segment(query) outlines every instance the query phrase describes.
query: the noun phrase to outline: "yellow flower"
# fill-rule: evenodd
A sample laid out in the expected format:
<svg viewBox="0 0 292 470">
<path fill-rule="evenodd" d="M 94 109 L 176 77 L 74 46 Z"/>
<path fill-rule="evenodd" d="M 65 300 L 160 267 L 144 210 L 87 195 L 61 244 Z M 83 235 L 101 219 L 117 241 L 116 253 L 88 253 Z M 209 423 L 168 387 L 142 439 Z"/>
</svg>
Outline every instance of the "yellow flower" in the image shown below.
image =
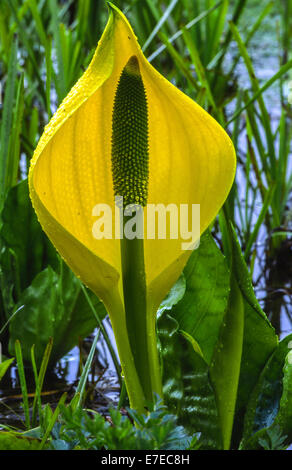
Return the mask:
<svg viewBox="0 0 292 470">
<path fill-rule="evenodd" d="M 192 204 L 200 204 L 200 234 L 204 231 L 216 216 L 227 196 L 233 182 L 236 162 L 233 145 L 225 132 L 215 120 L 198 105 L 169 82 L 148 63 L 125 16 L 114 5 L 110 4 L 109 20 L 89 67 L 64 100 L 46 128 L 35 151 L 30 167 L 29 180 L 31 198 L 42 227 L 61 255 L 79 278 L 99 296 L 109 312 L 132 405 L 137 408 L 144 387 L 135 371 L 135 358 L 129 340 L 129 326 L 126 321 L 125 302 L 121 256 L 121 241 L 117 237 L 97 239 L 93 236 L 93 225 L 96 220 L 95 206 L 100 203 L 112 208 L 114 226 L 116 222 L 115 209 L 115 195 L 129 196 L 132 204 L 135 199 L 143 205 L 148 204 L 188 204 L 188 217 L 192 216 Z M 155 314 L 160 303 L 179 276 L 191 252 L 182 248 L 182 239 L 150 239 L 144 238 L 144 278 L 149 350 L 155 350 Z M 123 124 L 128 117 L 119 118 L 119 100 L 128 91 L 117 92 L 124 72 L 126 91 L 131 77 L 140 81 L 141 93 L 137 99 L 137 112 L 132 102 L 129 112 L 137 115 L 144 127 L 144 137 L 139 140 L 145 156 L 136 158 L 132 167 L 119 165 L 119 143 L 123 137 Z M 157 357 L 153 351 L 150 369 L 153 380 L 152 390 L 159 392 L 159 366 Z M 134 146 L 137 136 L 134 131 L 132 142 Z"/>
</svg>

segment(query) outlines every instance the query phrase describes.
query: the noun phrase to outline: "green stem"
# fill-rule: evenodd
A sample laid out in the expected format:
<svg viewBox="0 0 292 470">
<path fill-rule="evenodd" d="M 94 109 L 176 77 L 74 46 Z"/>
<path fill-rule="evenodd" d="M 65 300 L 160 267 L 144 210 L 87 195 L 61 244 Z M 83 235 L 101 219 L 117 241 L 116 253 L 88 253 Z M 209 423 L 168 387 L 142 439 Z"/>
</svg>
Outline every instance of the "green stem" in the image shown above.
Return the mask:
<svg viewBox="0 0 292 470">
<path fill-rule="evenodd" d="M 145 395 L 146 401 L 152 403 L 154 393 L 161 394 L 161 385 L 160 372 L 157 367 L 158 359 L 155 329 L 155 319 L 149 309 L 147 303 L 146 280 L 144 258 L 144 242 L 143 238 L 137 238 L 129 239 L 125 237 L 121 241 L 121 256 L 123 283 L 124 303 L 125 307 L 126 323 L 130 345 L 134 359 L 135 365 L 140 382 Z M 141 207 L 136 213 L 137 226 L 143 227 L 143 211 Z M 129 217 L 124 217 L 124 228 L 130 219 Z"/>
<path fill-rule="evenodd" d="M 109 311 L 112 326 L 116 342 L 124 378 L 130 402 L 130 407 L 140 412 L 145 412 L 145 406 L 146 402 L 145 395 L 140 382 L 137 372 L 132 349 L 130 345 L 126 321 L 125 311 L 118 290 L 114 290 L 111 294 L 111 297 L 105 303 L 108 313 Z"/>
</svg>

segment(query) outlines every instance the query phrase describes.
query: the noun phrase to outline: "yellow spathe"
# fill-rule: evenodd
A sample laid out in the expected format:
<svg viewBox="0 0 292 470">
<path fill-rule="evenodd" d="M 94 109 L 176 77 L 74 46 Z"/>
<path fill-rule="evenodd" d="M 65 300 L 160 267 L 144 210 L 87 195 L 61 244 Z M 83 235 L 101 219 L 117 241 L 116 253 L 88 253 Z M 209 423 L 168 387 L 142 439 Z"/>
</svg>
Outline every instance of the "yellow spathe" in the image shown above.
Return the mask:
<svg viewBox="0 0 292 470">
<path fill-rule="evenodd" d="M 232 143 L 223 129 L 211 116 L 158 73 L 147 61 L 125 16 L 111 4 L 108 23 L 89 67 L 65 99 L 47 126 L 35 151 L 30 168 L 29 181 L 32 201 L 42 226 L 60 253 L 76 274 L 107 304 L 113 288 L 118 287 L 120 268 L 119 240 L 95 240 L 92 234 L 92 227 L 95 219 L 92 214 L 93 207 L 100 202 L 114 207 L 114 198 L 111 169 L 111 143 L 113 102 L 118 80 L 122 70 L 132 55 L 137 56 L 147 96 L 149 119 L 149 192 L 148 203 L 200 204 L 201 222 L 201 233 L 206 229 L 218 212 L 226 198 L 233 182 L 235 170 L 235 155 Z M 178 276 L 190 252 L 181 250 L 181 239 L 175 240 L 146 240 L 144 248 L 147 285 L 156 304 L 161 300 Z"/>
<path fill-rule="evenodd" d="M 129 23 L 123 14 L 110 3 L 110 16 L 106 27 L 89 67 L 64 100 L 46 128 L 35 151 L 30 167 L 29 178 L 30 195 L 41 225 L 61 255 L 77 276 L 103 300 L 111 317 L 128 389 L 133 389 L 130 399 L 133 407 L 140 401 L 138 395 L 143 394 L 135 373 L 127 336 L 121 275 L 120 240 L 115 238 L 98 240 L 93 237 L 92 230 L 95 219 L 92 209 L 98 204 L 108 204 L 112 209 L 114 226 L 114 197 L 111 164 L 112 115 L 114 99 L 120 74 L 131 57 L 136 56 L 147 97 L 149 142 L 149 175 L 148 204 L 189 204 L 189 218 L 191 218 L 191 204 L 200 204 L 200 233 L 204 232 L 221 208 L 230 190 L 235 174 L 236 160 L 233 145 L 225 131 L 211 116 L 158 73 L 146 60 Z M 155 313 L 160 303 L 179 276 L 191 252 L 182 250 L 182 240 L 158 239 L 150 240 L 144 239 L 144 250 L 147 299 L 147 309 L 149 313 L 150 349 L 155 347 Z M 158 360 L 154 358 L 154 369 L 158 370 Z"/>
</svg>

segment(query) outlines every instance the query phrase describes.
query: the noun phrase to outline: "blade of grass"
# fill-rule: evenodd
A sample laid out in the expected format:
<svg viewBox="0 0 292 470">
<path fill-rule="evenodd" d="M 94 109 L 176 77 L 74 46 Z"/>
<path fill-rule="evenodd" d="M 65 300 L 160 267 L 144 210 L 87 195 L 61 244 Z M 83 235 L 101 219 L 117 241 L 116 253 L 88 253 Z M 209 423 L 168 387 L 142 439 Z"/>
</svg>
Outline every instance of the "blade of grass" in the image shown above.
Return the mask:
<svg viewBox="0 0 292 470">
<path fill-rule="evenodd" d="M 29 37 L 26 32 L 26 30 L 21 23 L 22 17 L 22 13 L 21 9 L 17 11 L 17 7 L 14 0 L 7 0 L 14 17 L 17 26 L 17 30 L 19 37 L 21 41 L 25 47 L 34 71 L 34 73 L 37 79 L 40 95 L 43 101 L 45 102 L 45 90 L 43 85 L 43 81 L 39 70 L 39 66 L 38 61 L 35 55 L 34 50 L 31 44 L 31 41 Z"/>
<path fill-rule="evenodd" d="M 99 338 L 100 330 L 99 330 L 96 335 L 93 342 L 89 353 L 84 367 L 80 378 L 78 384 L 75 394 L 76 397 L 78 394 L 78 406 L 81 406 L 83 399 L 84 392 L 86 383 L 91 366 L 96 348 L 97 343 Z"/>
<path fill-rule="evenodd" d="M 254 35 L 261 25 L 265 17 L 269 14 L 271 10 L 274 5 L 274 0 L 272 0 L 267 4 L 261 12 L 255 23 L 252 26 L 249 32 L 248 32 L 244 42 L 246 49 Z M 231 75 L 234 71 L 240 59 L 241 55 L 239 53 L 236 58 L 234 60 L 232 64 L 232 67 L 229 73 Z"/>
<path fill-rule="evenodd" d="M 266 148 L 265 148 L 262 136 L 260 132 L 260 126 L 257 119 L 257 115 L 255 107 L 253 103 L 250 103 L 250 105 L 247 109 L 246 121 L 247 125 L 251 129 L 249 138 L 250 142 L 255 141 L 256 145 L 258 156 L 255 153 L 255 159 L 261 158 L 259 163 L 257 160 L 257 167 L 262 169 L 264 173 L 268 186 L 271 182 L 271 178 L 270 167 L 269 167 L 266 155 Z M 249 99 L 248 93 L 246 91 L 244 98 L 244 102 L 247 103 Z"/>
<path fill-rule="evenodd" d="M 87 19 L 90 13 L 90 0 L 83 0 L 82 2 L 78 2 L 78 6 L 77 17 L 78 18 L 76 27 L 77 29 L 77 37 L 80 38 L 84 38 L 86 34 L 87 23 Z"/>
<path fill-rule="evenodd" d="M 213 11 L 220 6 L 223 0 L 219 0 L 213 7 L 204 11 L 198 16 L 185 25 L 184 28 L 188 30 L 202 20 Z M 154 52 L 146 59 L 150 62 L 151 62 L 162 52 L 166 49 L 166 45 L 164 44 L 163 44 Z M 168 41 L 171 45 L 178 37 L 182 36 L 183 32 L 181 28 L 173 35 L 169 38 L 168 37 Z"/>
<path fill-rule="evenodd" d="M 214 82 L 215 82 L 217 78 L 217 74 L 219 73 L 221 65 L 225 55 L 225 53 L 232 39 L 232 34 L 231 30 L 228 30 L 224 41 L 222 45 L 221 46 L 222 53 L 219 58 L 216 67 L 214 75 Z M 234 13 L 232 17 L 232 22 L 233 24 L 237 24 L 241 16 L 246 5 L 247 0 L 238 0 L 235 9 Z"/>
<path fill-rule="evenodd" d="M 0 338 L 3 332 L 4 332 L 6 328 L 14 317 L 15 317 L 16 314 L 24 308 L 24 305 L 23 305 L 19 307 L 8 319 L 4 324 L 1 329 L 0 332 Z"/>
<path fill-rule="evenodd" d="M 196 2 L 191 2 L 188 0 L 182 0 L 182 7 L 183 9 L 186 13 L 186 17 L 189 18 L 195 17 L 199 16 L 200 12 L 200 5 Z M 201 44 L 202 42 L 202 29 L 203 23 L 198 23 L 196 28 L 192 30 L 192 35 L 197 45 Z"/>
<path fill-rule="evenodd" d="M 142 48 L 143 53 L 144 52 L 157 34 L 161 28 L 162 26 L 168 18 L 174 8 L 178 2 L 178 0 L 172 0 L 170 4 L 166 9 L 164 13 L 152 31 L 150 35 L 145 42 Z"/>
<path fill-rule="evenodd" d="M 209 84 L 205 71 L 204 67 L 200 59 L 199 54 L 197 48 L 188 31 L 183 28 L 183 36 L 186 45 L 188 49 L 197 74 L 200 81 L 202 87 L 206 89 L 206 93 L 209 103 L 212 107 L 216 116 L 219 121 L 223 120 L 223 115 L 219 111 L 217 107 L 212 93 Z"/>
<path fill-rule="evenodd" d="M 173 59 L 176 65 L 183 73 L 188 82 L 189 82 L 191 89 L 195 88 L 198 92 L 200 88 L 200 87 L 196 81 L 195 77 L 194 77 L 189 69 L 188 65 L 185 60 L 175 49 L 169 41 L 167 37 L 167 36 L 162 33 L 160 33 L 159 37 L 161 38 L 165 45 L 167 49 L 167 50 Z"/>
<path fill-rule="evenodd" d="M 11 37 L 10 30 L 8 26 L 7 17 L 8 19 L 8 13 L 6 5 L 4 5 L 4 2 L 0 2 L 0 50 L 2 59 L 6 64 L 7 62 L 7 56 L 9 56 L 10 49 L 11 43 Z"/>
<path fill-rule="evenodd" d="M 16 83 L 17 65 L 17 56 L 18 42 L 17 39 L 12 43 L 8 68 L 8 72 L 6 84 L 4 92 L 4 96 L 2 116 L 0 140 L 0 208 L 1 210 L 4 200 L 6 186 L 8 159 L 8 154 L 11 130 L 13 120 L 14 100 Z"/>
<path fill-rule="evenodd" d="M 53 67 L 52 62 L 51 56 L 52 48 L 52 42 L 51 38 L 48 38 L 48 40 L 46 44 L 45 52 L 46 68 L 46 110 L 48 115 L 48 119 L 50 119 L 52 115 L 51 108 L 51 87 L 52 67 Z"/>
<path fill-rule="evenodd" d="M 14 362 L 14 358 L 10 358 L 10 359 L 5 360 L 2 362 L 0 362 L 0 382 L 6 373 L 11 364 Z M 0 358 L 2 361 L 1 354 L 1 348 L 0 351 Z"/>
<path fill-rule="evenodd" d="M 40 390 L 42 390 L 43 383 L 46 371 L 48 366 L 51 353 L 53 345 L 53 338 L 50 338 L 50 339 L 46 347 L 42 360 L 38 377 L 39 382 Z"/>
<path fill-rule="evenodd" d="M 34 375 L 36 387 L 36 391 L 33 403 L 32 412 L 32 425 L 34 426 L 36 422 L 36 412 L 38 407 L 40 421 L 42 416 L 41 409 L 42 411 L 41 404 L 41 394 L 45 375 L 48 365 L 53 344 L 52 337 L 47 345 L 43 355 L 39 373 L 37 372 L 37 368 L 35 359 L 34 350 L 34 344 L 31 350 L 31 360 L 33 368 Z"/>
<path fill-rule="evenodd" d="M 39 417 L 41 418 L 42 413 L 41 412 L 42 408 L 41 399 L 41 392 L 38 375 L 34 352 L 35 346 L 34 344 L 31 349 L 31 361 L 33 369 L 34 376 L 35 382 L 35 395 L 33 403 L 32 412 L 32 427 L 35 427 L 36 423 L 37 414 L 37 410 L 38 408 Z"/>
<path fill-rule="evenodd" d="M 220 43 L 228 9 L 229 4 L 229 0 L 223 0 L 223 2 L 218 9 L 216 17 L 214 16 L 210 30 L 209 34 L 205 36 L 207 40 L 204 48 L 205 52 L 205 57 L 204 64 L 207 64 L 216 53 L 221 48 Z M 208 15 L 207 19 L 211 19 L 211 15 Z"/>
<path fill-rule="evenodd" d="M 58 6 L 56 0 L 49 0 L 49 5 L 51 16 L 51 25 L 53 33 L 54 42 L 55 50 L 56 48 L 57 68 L 58 68 L 57 73 L 54 73 L 55 82 L 58 98 L 59 104 L 66 95 L 66 88 L 64 59 L 63 55 L 61 35 L 61 25 L 58 19 Z"/>
<path fill-rule="evenodd" d="M 7 192 L 11 187 L 17 183 L 18 179 L 18 175 L 20 155 L 20 136 L 22 127 L 22 123 L 24 108 L 24 75 L 22 74 L 18 83 L 15 106 L 14 109 L 14 115 L 9 146 L 9 156 L 7 164 L 7 172 L 5 192 Z"/>
<path fill-rule="evenodd" d="M 281 115 L 279 129 L 279 156 L 278 160 L 276 181 L 278 182 L 275 194 L 275 203 L 279 213 L 283 213 L 283 211 L 286 205 L 287 201 L 284 196 L 287 185 L 287 165 L 290 154 L 291 140 L 289 137 L 288 128 L 287 117 L 287 113 L 285 109 L 283 109 Z"/>
<path fill-rule="evenodd" d="M 67 392 L 65 392 L 61 397 L 53 414 L 50 420 L 43 437 L 39 447 L 39 450 L 42 450 L 44 447 L 48 438 L 49 438 L 50 434 L 59 415 L 60 410 L 60 406 L 64 404 L 66 400 L 67 394 Z"/>
<path fill-rule="evenodd" d="M 255 175 L 257 182 L 258 188 L 260 192 L 262 199 L 263 201 L 264 199 L 267 191 L 262 179 L 260 168 L 259 168 L 255 152 L 250 139 L 251 138 L 247 137 L 248 153 L 248 155 L 252 164 Z"/>
<path fill-rule="evenodd" d="M 275 188 L 275 184 L 269 188 L 266 194 L 264 202 L 256 223 L 250 235 L 249 235 L 246 247 L 244 254 L 245 259 L 248 260 L 249 258 L 252 247 L 257 237 L 260 228 L 262 224 L 267 212 L 269 208 L 274 194 Z"/>
<path fill-rule="evenodd" d="M 45 30 L 41 16 L 40 16 L 36 0 L 28 0 L 28 2 L 35 24 L 36 30 L 37 32 L 42 45 L 46 48 L 47 42 L 47 34 Z"/>
<path fill-rule="evenodd" d="M 262 93 L 258 97 L 258 102 L 261 113 L 261 118 L 267 141 L 268 148 L 269 152 L 269 161 L 271 168 L 272 174 L 275 175 L 276 167 L 276 161 L 274 143 L 270 120 L 263 98 Z M 235 24 L 230 21 L 229 25 L 233 36 L 237 43 L 240 52 L 242 56 L 246 66 L 250 79 L 253 90 L 255 93 L 259 92 L 260 88 L 258 80 L 257 80 L 253 65 L 247 50 Z"/>
<path fill-rule="evenodd" d="M 232 122 L 255 101 L 274 83 L 292 68 L 292 59 L 280 68 L 276 74 L 275 74 L 268 80 L 266 82 L 262 87 L 258 89 L 248 101 L 245 105 L 235 112 L 230 119 L 226 122 L 225 127 L 226 127 Z"/>
<path fill-rule="evenodd" d="M 17 364 L 18 372 L 20 383 L 23 401 L 23 406 L 25 418 L 25 424 L 27 429 L 31 428 L 30 427 L 30 420 L 29 405 L 27 387 L 24 369 L 21 347 L 19 340 L 15 340 L 15 353 Z"/>
<path fill-rule="evenodd" d="M 122 381 L 119 362 L 113 347 L 106 331 L 101 320 L 100 319 L 95 309 L 85 288 L 83 284 L 80 284 L 86 299 L 97 321 L 98 325 L 106 343 L 112 358 L 117 374 L 120 386 L 122 386 Z"/>
</svg>

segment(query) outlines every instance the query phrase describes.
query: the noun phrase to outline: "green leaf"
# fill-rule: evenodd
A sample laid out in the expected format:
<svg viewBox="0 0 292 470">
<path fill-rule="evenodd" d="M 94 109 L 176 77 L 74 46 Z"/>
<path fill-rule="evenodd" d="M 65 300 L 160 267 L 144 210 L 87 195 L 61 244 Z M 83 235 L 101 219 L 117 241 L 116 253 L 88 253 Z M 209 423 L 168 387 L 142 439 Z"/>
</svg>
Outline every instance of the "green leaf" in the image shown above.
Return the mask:
<svg viewBox="0 0 292 470">
<path fill-rule="evenodd" d="M 203 449 L 216 449 L 221 448 L 221 440 L 219 424 L 214 393 L 213 389 L 210 383 L 208 366 L 199 353 L 195 351 L 192 342 L 189 341 L 187 335 L 182 334 L 179 330 L 177 321 L 165 311 L 158 319 L 158 335 L 159 339 L 162 368 L 163 392 L 164 400 L 169 409 L 177 414 L 179 421 L 192 435 L 196 432 L 201 432 L 200 442 Z"/>
<path fill-rule="evenodd" d="M 259 376 L 266 364 L 268 360 L 277 347 L 278 343 L 278 339 L 274 329 L 261 308 L 254 292 L 251 277 L 241 251 L 239 243 L 233 230 L 231 230 L 232 240 L 233 263 L 234 275 L 236 279 L 243 298 L 244 308 L 244 329 L 242 357 L 237 404 L 237 412 L 242 413 L 246 406 L 251 392 L 257 383 Z"/>
<path fill-rule="evenodd" d="M 250 275 L 242 254 L 236 235 L 231 225 L 227 223 L 222 225 L 226 230 L 226 237 L 228 257 L 231 268 L 231 282 L 230 305 L 233 311 L 233 316 L 228 310 L 222 329 L 222 336 L 217 345 L 217 352 L 214 356 L 215 366 L 211 374 L 217 398 L 225 448 L 229 446 L 237 448 L 242 435 L 243 419 L 250 395 L 255 386 L 262 371 L 271 355 L 277 346 L 278 340 L 273 328 L 261 308 L 255 296 Z M 215 356 L 222 350 L 222 359 Z M 224 400 L 224 394 L 230 398 Z M 236 399 L 236 405 L 234 410 L 234 399 Z M 230 327 L 223 326 L 231 323 Z"/>
<path fill-rule="evenodd" d="M 35 343 L 35 354 L 37 365 L 41 361 L 47 344 L 50 338 L 53 338 L 53 347 L 51 359 L 53 363 L 65 354 L 78 343 L 79 338 L 83 338 L 90 334 L 97 325 L 96 321 L 81 289 L 80 282 L 66 265 L 61 262 L 60 273 L 56 273 L 50 266 L 37 275 L 29 287 L 22 292 L 18 303 L 24 306 L 21 316 L 10 322 L 10 339 L 9 348 L 12 352 L 15 340 L 19 339 L 22 345 L 24 359 L 30 361 L 30 349 Z M 91 299 L 100 318 L 104 318 L 106 312 L 102 303 L 92 294 Z"/>
<path fill-rule="evenodd" d="M 258 441 L 261 447 L 265 450 L 286 450 L 287 446 L 285 443 L 287 438 L 287 437 L 282 434 L 281 430 L 277 425 L 277 427 L 269 429 L 266 430 L 265 436 L 259 438 Z"/>
<path fill-rule="evenodd" d="M 14 358 L 10 358 L 0 363 L 0 382 L 1 380 L 10 366 L 14 360 Z"/>
<path fill-rule="evenodd" d="M 24 412 L 25 418 L 25 424 L 27 429 L 31 428 L 30 427 L 30 419 L 29 402 L 28 395 L 27 386 L 24 368 L 22 350 L 19 340 L 16 340 L 14 345 L 15 349 L 15 354 L 17 363 L 17 367 L 20 385 L 21 389 L 23 405 Z"/>
<path fill-rule="evenodd" d="M 242 296 L 235 279 L 233 277 L 231 286 L 231 290 L 228 309 L 222 327 L 220 338 L 216 347 L 214 353 L 210 370 L 210 375 L 215 391 L 220 420 L 224 450 L 229 450 L 233 427 L 238 389 L 243 341 L 244 319 L 244 305 Z"/>
<path fill-rule="evenodd" d="M 10 133 L 9 152 L 6 168 L 5 187 L 5 193 L 13 186 L 17 184 L 18 178 L 19 167 L 20 153 L 20 137 L 22 126 L 23 115 L 24 107 L 24 75 L 22 74 L 19 79 L 17 89 L 15 103 L 13 107 L 13 120 Z"/>
<path fill-rule="evenodd" d="M 291 351 L 288 353 L 291 342 L 292 336 L 291 334 L 280 342 L 278 347 L 266 365 L 252 394 L 249 402 L 245 419 L 244 428 L 243 439 L 241 443 L 241 448 L 246 449 L 254 449 L 259 447 L 265 441 L 275 448 L 273 432 L 282 436 L 289 437 L 291 443 L 292 437 L 292 368 Z"/>
<path fill-rule="evenodd" d="M 243 435 L 244 441 L 262 428 L 267 428 L 272 425 L 278 412 L 280 404 L 280 399 L 282 394 L 283 366 L 288 350 L 288 338 L 278 343 L 280 344 L 267 363 L 250 398 L 245 419 L 244 433 Z"/>
<path fill-rule="evenodd" d="M 221 327 L 227 306 L 229 291 L 230 276 L 226 261 L 209 232 L 205 232 L 200 241 L 200 245 L 198 249 L 194 250 L 184 270 L 184 274 L 186 281 L 186 291 L 184 297 L 171 309 L 171 316 L 177 320 L 181 329 L 191 335 L 199 344 L 206 362 L 210 363 L 216 343 L 217 343 Z"/>
<path fill-rule="evenodd" d="M 67 392 L 66 392 L 64 393 L 63 393 L 52 415 L 50 420 L 48 422 L 41 442 L 39 448 L 41 450 L 45 448 L 48 437 L 49 437 L 52 430 L 56 421 L 57 421 L 60 411 L 60 407 L 65 403 L 67 396 Z"/>
<path fill-rule="evenodd" d="M 5 191 L 7 188 L 6 184 L 9 148 L 9 146 L 12 130 L 13 117 L 16 82 L 17 66 L 17 55 L 18 41 L 15 39 L 10 50 L 10 55 L 8 69 L 8 73 L 6 83 L 1 123 L 0 142 L 0 210 L 2 207 Z"/>
<path fill-rule="evenodd" d="M 58 258 L 55 250 L 42 230 L 31 204 L 29 196 L 27 180 L 23 180 L 9 191 L 5 203 L 2 213 L 2 225 L 0 233 L 0 237 L 2 248 L 0 255 L 0 263 L 2 267 L 4 280 L 9 280 L 10 286 L 14 287 L 15 300 L 18 300 L 17 294 L 22 290 L 29 286 L 34 277 L 50 263 L 53 267 L 58 267 Z M 14 267 L 11 271 L 11 263 Z M 7 281 L 6 285 L 8 289 Z"/>
<path fill-rule="evenodd" d="M 78 343 L 78 339 L 85 337 L 93 331 L 97 324 L 87 300 L 81 289 L 80 282 L 68 267 L 63 264 L 50 242 L 43 232 L 31 205 L 28 190 L 27 180 L 24 180 L 10 190 L 7 196 L 2 214 L 2 225 L 0 233 L 2 247 L 0 254 L 0 283 L 7 320 L 16 307 L 24 306 L 22 310 L 10 324 L 10 350 L 13 351 L 15 339 L 19 339 L 22 345 L 24 360 L 30 360 L 30 347 L 35 344 L 36 363 L 39 364 L 49 339 L 53 338 L 53 350 L 50 361 L 54 362 L 68 352 L 72 347 Z M 90 292 L 89 295 L 101 319 L 106 315 L 104 305 Z"/>
<path fill-rule="evenodd" d="M 283 433 L 288 435 L 291 444 L 292 438 L 292 355 L 291 350 L 286 356 L 283 371 L 284 375 L 283 380 L 283 391 L 282 396 L 280 402 L 280 406 L 278 414 L 275 420 L 274 425 L 279 427 Z M 291 343 L 292 335 L 290 335 L 288 344 L 291 348 Z"/>
</svg>

